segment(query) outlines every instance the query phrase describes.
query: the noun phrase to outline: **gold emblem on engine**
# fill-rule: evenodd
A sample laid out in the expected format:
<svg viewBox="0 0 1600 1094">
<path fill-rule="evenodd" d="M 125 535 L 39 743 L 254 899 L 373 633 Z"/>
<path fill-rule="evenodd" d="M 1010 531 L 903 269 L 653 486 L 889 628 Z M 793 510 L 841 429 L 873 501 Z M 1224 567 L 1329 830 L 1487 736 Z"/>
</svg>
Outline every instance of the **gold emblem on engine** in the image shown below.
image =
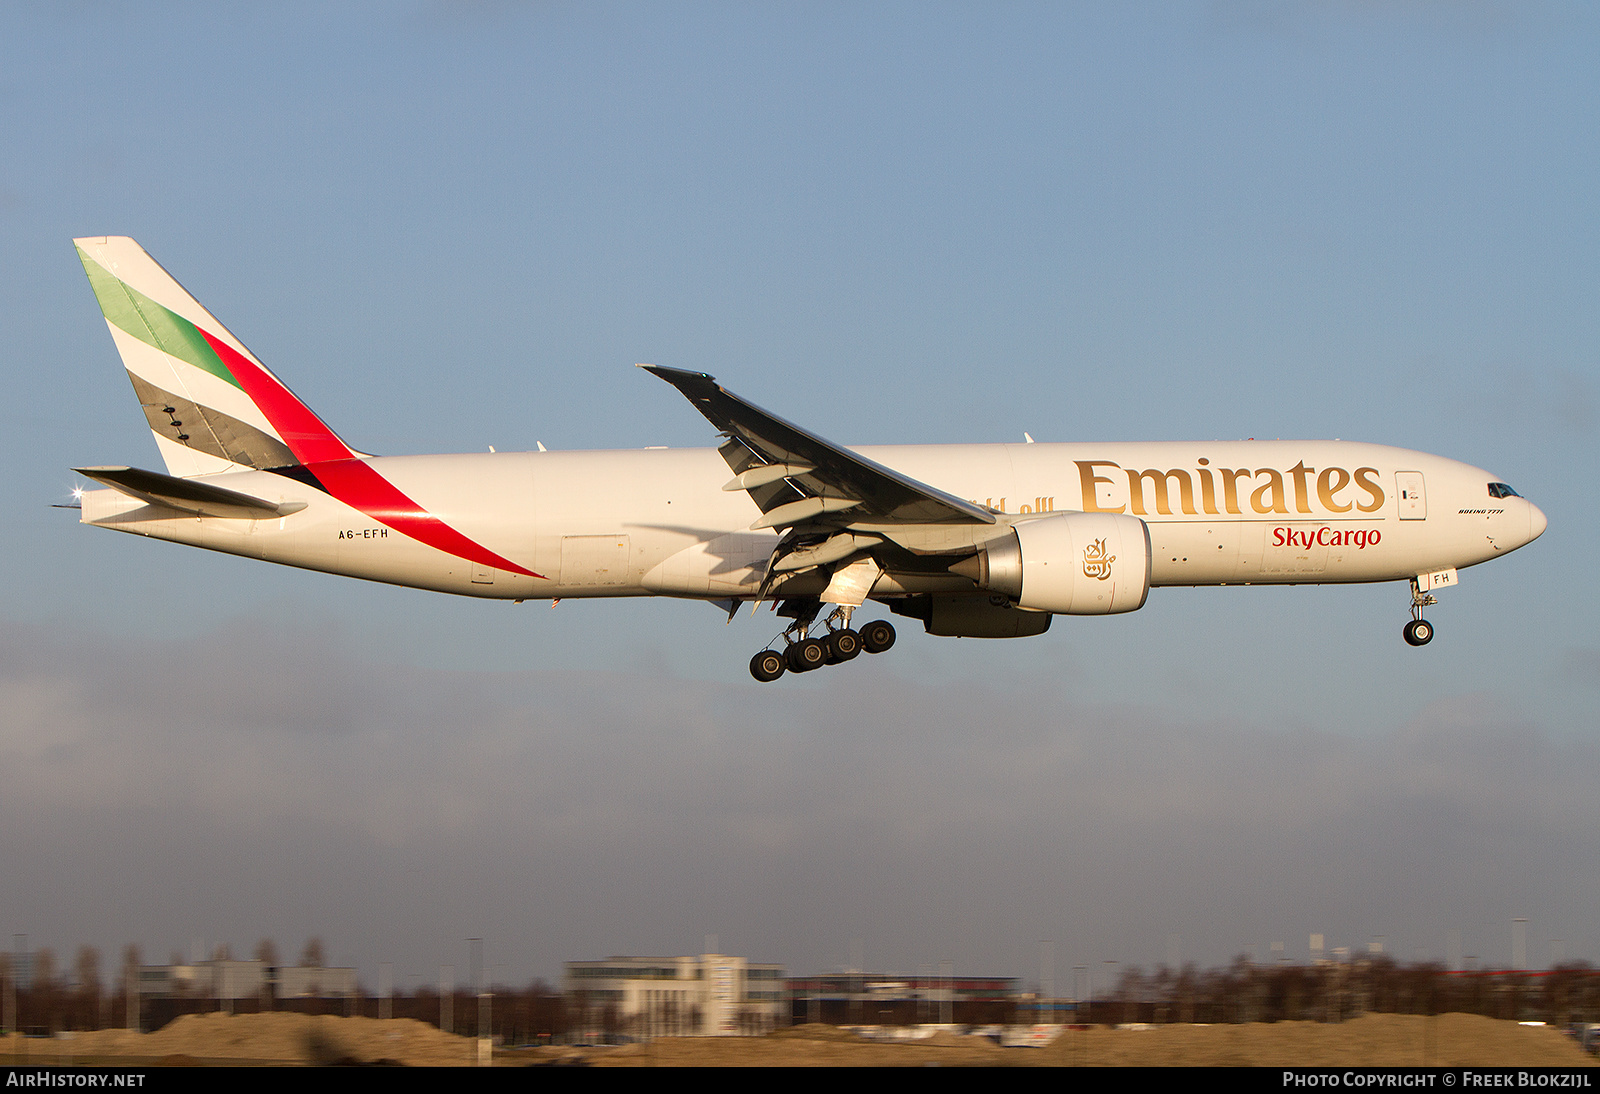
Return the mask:
<svg viewBox="0 0 1600 1094">
<path fill-rule="evenodd" d="M 1103 581 L 1111 577 L 1111 565 L 1115 560 L 1115 556 L 1107 555 L 1105 539 L 1098 539 L 1085 548 L 1083 572 L 1085 576 Z"/>
</svg>

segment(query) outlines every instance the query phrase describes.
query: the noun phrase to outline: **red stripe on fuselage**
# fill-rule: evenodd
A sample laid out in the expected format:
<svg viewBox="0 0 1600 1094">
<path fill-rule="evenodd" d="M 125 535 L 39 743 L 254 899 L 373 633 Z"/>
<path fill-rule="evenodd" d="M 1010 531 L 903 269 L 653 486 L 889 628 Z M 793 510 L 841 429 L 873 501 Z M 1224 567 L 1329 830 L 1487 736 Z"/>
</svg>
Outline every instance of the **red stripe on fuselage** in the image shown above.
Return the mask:
<svg viewBox="0 0 1600 1094">
<path fill-rule="evenodd" d="M 544 579 L 540 576 L 487 549 L 425 511 L 363 460 L 352 458 L 313 464 L 307 467 L 333 496 L 378 521 L 423 543 L 461 558 L 521 575 Z"/>
<path fill-rule="evenodd" d="M 464 559 L 525 576 L 543 578 L 480 545 L 427 512 L 357 456 L 302 402 L 252 361 L 199 327 L 200 332 L 297 458 L 334 497 L 387 526 L 436 549 Z"/>
</svg>

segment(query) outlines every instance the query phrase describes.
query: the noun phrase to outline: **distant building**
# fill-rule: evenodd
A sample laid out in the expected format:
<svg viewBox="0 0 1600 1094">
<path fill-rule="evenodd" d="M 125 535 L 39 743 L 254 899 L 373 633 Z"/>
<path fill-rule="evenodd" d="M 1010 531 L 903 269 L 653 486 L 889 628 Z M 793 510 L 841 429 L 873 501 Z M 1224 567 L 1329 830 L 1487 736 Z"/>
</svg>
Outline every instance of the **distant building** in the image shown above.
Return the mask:
<svg viewBox="0 0 1600 1094">
<path fill-rule="evenodd" d="M 985 977 L 924 974 L 920 975 L 850 971 L 787 980 L 786 989 L 794 1022 L 818 1021 L 839 1024 L 996 1021 L 1021 999 L 1019 979 L 1011 977 Z"/>
<path fill-rule="evenodd" d="M 148 998 L 182 998 L 189 997 L 228 1000 L 259 998 L 267 976 L 267 968 L 262 962 L 254 960 L 213 960 L 184 965 L 141 966 L 138 973 L 139 995 Z"/>
<path fill-rule="evenodd" d="M 288 966 L 268 966 L 258 960 L 211 960 L 184 965 L 163 965 L 141 966 L 138 972 L 139 995 L 148 998 L 200 998 L 226 1000 L 260 999 L 267 988 L 277 1000 L 352 996 L 356 990 L 356 970 L 352 968 L 323 968 Z"/>
<path fill-rule="evenodd" d="M 753 964 L 742 958 L 716 954 L 678 957 L 646 957 L 614 956 L 601 961 L 567 962 L 564 967 L 563 989 L 580 1014 L 580 1021 L 598 1028 L 613 1020 L 618 1030 L 646 1037 L 735 1035 L 763 1033 L 778 1025 L 784 1014 L 783 966 L 772 964 Z"/>
<path fill-rule="evenodd" d="M 349 967 L 280 966 L 274 969 L 274 996 L 279 1000 L 322 998 L 341 998 L 355 995 L 357 991 L 357 969 Z"/>
</svg>

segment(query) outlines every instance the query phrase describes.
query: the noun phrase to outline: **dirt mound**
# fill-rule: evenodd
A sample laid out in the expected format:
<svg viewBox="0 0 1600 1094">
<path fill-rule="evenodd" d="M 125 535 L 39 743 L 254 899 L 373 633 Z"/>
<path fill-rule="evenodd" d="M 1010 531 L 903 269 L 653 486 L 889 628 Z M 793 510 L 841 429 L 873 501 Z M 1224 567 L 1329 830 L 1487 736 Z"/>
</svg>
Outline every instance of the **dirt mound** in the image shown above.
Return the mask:
<svg viewBox="0 0 1600 1094">
<path fill-rule="evenodd" d="M 48 1041 L 9 1039 L 4 1049 L 14 1057 L 42 1063 L 53 1057 L 63 1060 L 156 1060 L 184 1057 L 203 1063 L 329 1064 L 394 1062 L 416 1066 L 468 1065 L 475 1059 L 475 1041 L 443 1033 L 429 1024 L 410 1019 L 382 1020 L 362 1017 L 314 1016 L 282 1012 L 232 1016 L 214 1013 L 181 1016 L 155 1033 L 141 1034 L 120 1030 L 82 1032 Z"/>
<path fill-rule="evenodd" d="M 1465 1014 L 1435 1016 L 1370 1014 L 1342 1023 L 1283 1022 L 1242 1025 L 1165 1025 L 1146 1030 L 1118 1030 L 1099 1027 L 1081 1031 L 1069 1030 L 1041 1052 L 1041 1062 L 1058 1065 L 1438 1067 L 1453 1066 L 1592 1066 L 1593 1061 L 1569 1038 L 1552 1027 L 1531 1027 Z"/>
<path fill-rule="evenodd" d="M 1593 1061 L 1560 1031 L 1459 1014 L 1437 1016 L 1369 1015 L 1337 1025 L 1302 1022 L 1244 1025 L 1163 1025 L 1141 1030 L 1069 1029 L 1045 1049 L 1001 1048 L 986 1038 L 942 1032 L 921 1041 L 871 1042 L 831 1026 L 809 1025 L 785 1029 L 766 1037 L 672 1038 L 615 1048 L 557 1046 L 497 1052 L 497 1064 L 579 1064 L 602 1066 L 1113 1066 L 1536 1066 L 1589 1067 Z M 19 1064 L 276 1064 L 395 1063 L 416 1066 L 467 1066 L 475 1060 L 476 1043 L 419 1022 L 278 1013 L 230 1016 L 215 1013 L 184 1016 L 151 1035 L 108 1030 L 47 1040 L 0 1038 L 0 1062 Z"/>
<path fill-rule="evenodd" d="M 771 1040 L 806 1040 L 860 1043 L 862 1039 L 853 1032 L 835 1026 L 818 1023 L 807 1023 L 773 1031 L 767 1038 Z"/>
</svg>

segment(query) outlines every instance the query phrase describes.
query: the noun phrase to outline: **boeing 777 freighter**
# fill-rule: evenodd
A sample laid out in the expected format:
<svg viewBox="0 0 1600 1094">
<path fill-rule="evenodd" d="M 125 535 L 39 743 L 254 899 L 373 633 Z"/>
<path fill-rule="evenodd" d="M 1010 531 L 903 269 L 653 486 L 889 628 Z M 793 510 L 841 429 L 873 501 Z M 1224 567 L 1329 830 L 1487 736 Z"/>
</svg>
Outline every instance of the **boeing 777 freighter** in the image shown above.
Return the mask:
<svg viewBox="0 0 1600 1094">
<path fill-rule="evenodd" d="M 325 572 L 450 593 L 512 600 L 663 595 L 711 601 L 732 615 L 741 604 L 771 603 L 788 628 L 750 661 L 752 675 L 764 681 L 889 649 L 896 631 L 885 619 L 853 627 L 853 611 L 872 599 L 935 635 L 998 638 L 1041 635 L 1056 615 L 1103 615 L 1137 610 L 1152 587 L 1404 581 L 1411 590 L 1406 642 L 1424 646 L 1434 633 L 1423 612 L 1462 569 L 1507 554 L 1542 534 L 1546 516 L 1498 477 L 1454 460 L 1386 446 L 1335 441 L 1088 443 L 842 447 L 746 402 L 701 373 L 643 365 L 685 395 L 719 432 L 716 449 L 497 453 L 377 457 L 351 449 L 129 237 L 89 237 L 75 243 L 165 464 L 165 473 L 117 465 L 76 469 L 109 489 L 81 492 L 81 522 Z"/>
</svg>

